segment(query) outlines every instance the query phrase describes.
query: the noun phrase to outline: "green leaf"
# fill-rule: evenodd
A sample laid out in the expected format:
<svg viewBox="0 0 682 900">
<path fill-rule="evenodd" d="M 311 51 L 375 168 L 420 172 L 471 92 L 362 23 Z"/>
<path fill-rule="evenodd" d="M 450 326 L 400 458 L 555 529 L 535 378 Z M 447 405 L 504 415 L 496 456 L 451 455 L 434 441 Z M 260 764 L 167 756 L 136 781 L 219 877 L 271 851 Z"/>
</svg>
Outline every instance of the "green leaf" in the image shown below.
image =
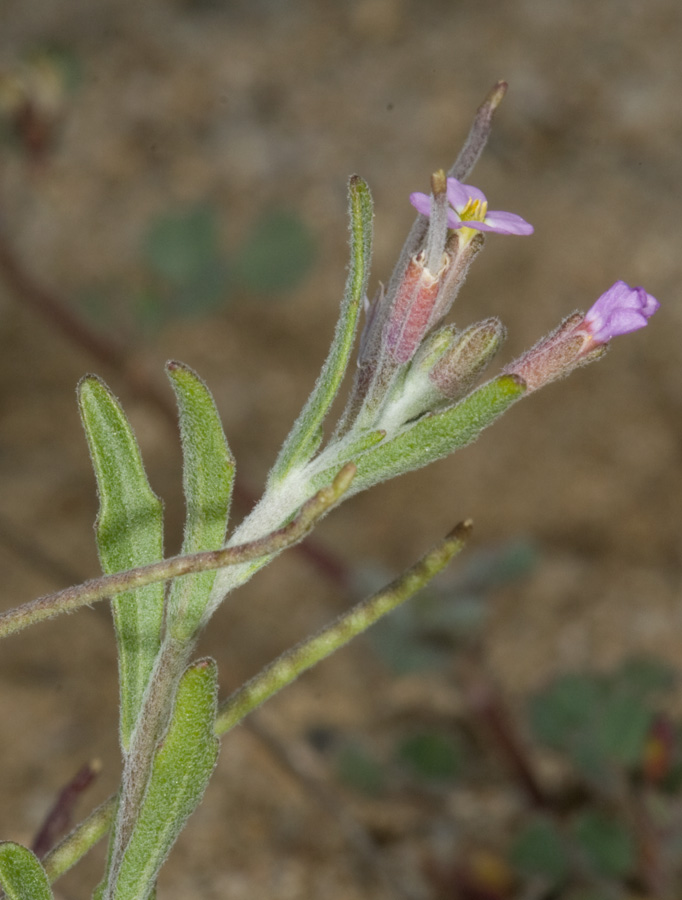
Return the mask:
<svg viewBox="0 0 682 900">
<path fill-rule="evenodd" d="M 47 874 L 36 856 L 28 849 L 18 844 L 11 842 L 1 842 L 0 847 L 0 882 L 9 900 L 52 900 L 53 896 Z"/>
<path fill-rule="evenodd" d="M 647 708 L 642 699 L 631 695 L 629 691 L 616 691 L 606 698 L 600 715 L 596 723 L 596 736 L 599 748 L 605 756 L 627 767 L 635 766 L 641 761 L 647 739 L 655 717 L 654 710 Z"/>
<path fill-rule="evenodd" d="M 553 823 L 545 818 L 539 818 L 526 826 L 515 839 L 510 850 L 510 863 L 523 876 L 536 879 L 540 877 L 547 889 L 556 889 L 565 881 L 569 873 L 570 863 L 564 841 Z"/>
<path fill-rule="evenodd" d="M 98 485 L 100 504 L 96 525 L 98 549 L 103 572 L 109 574 L 158 561 L 163 558 L 163 505 L 149 486 L 138 447 L 130 425 L 120 405 L 104 383 L 92 375 L 81 380 L 78 391 L 79 406 Z M 121 701 L 121 743 L 126 750 L 141 706 L 143 696 L 160 644 L 164 596 L 164 584 L 154 584 L 117 595 L 111 602 L 118 646 Z"/>
<path fill-rule="evenodd" d="M 189 667 L 180 680 L 173 714 L 169 728 L 156 754 L 146 794 L 134 829 L 122 860 L 113 896 L 118 900 L 146 900 L 152 892 L 159 870 L 187 819 L 200 802 L 218 757 L 219 739 L 214 735 L 217 689 L 217 670 L 214 660 L 202 660 Z"/>
<path fill-rule="evenodd" d="M 403 740 L 398 748 L 398 755 L 401 761 L 408 765 L 417 776 L 428 781 L 452 780 L 460 774 L 462 766 L 462 751 L 460 746 L 447 736 L 437 732 L 422 732 L 410 736 Z"/>
<path fill-rule="evenodd" d="M 354 744 L 347 744 L 340 749 L 336 761 L 336 771 L 339 778 L 345 785 L 359 792 L 369 796 L 376 796 L 382 793 L 386 785 L 384 770 L 380 763 L 361 746 Z"/>
<path fill-rule="evenodd" d="M 145 256 L 150 266 L 161 276 L 176 285 L 185 285 L 199 278 L 203 270 L 212 267 L 219 258 L 218 222 L 215 208 L 208 204 L 201 204 L 183 212 L 163 215 L 154 220 L 146 236 L 144 243 Z"/>
<path fill-rule="evenodd" d="M 647 704 L 646 691 L 640 693 L 628 679 L 623 679 L 621 671 L 608 676 L 568 675 L 558 680 L 548 689 L 533 699 L 530 710 L 531 725 L 536 738 L 554 749 L 567 753 L 581 772 L 592 780 L 609 777 L 609 769 L 615 776 L 614 766 L 632 767 L 639 764 L 655 713 Z"/>
<path fill-rule="evenodd" d="M 593 722 L 599 717 L 604 695 L 604 688 L 600 681 L 591 676 L 570 674 L 557 680 L 546 689 L 531 700 L 530 709 L 530 724 L 535 739 L 556 750 L 569 751 L 575 742 L 576 735 L 590 730 Z"/>
<path fill-rule="evenodd" d="M 651 694 L 669 690 L 673 687 L 677 678 L 677 673 L 667 664 L 659 660 L 643 658 L 634 658 L 625 661 L 619 669 L 614 673 L 613 678 L 620 689 L 628 689 L 631 694 L 649 698 Z"/>
<path fill-rule="evenodd" d="M 349 202 L 351 241 L 351 259 L 344 297 L 331 348 L 312 393 L 286 440 L 269 477 L 269 486 L 281 481 L 291 470 L 306 463 L 315 453 L 321 440 L 321 426 L 337 393 L 350 359 L 362 303 L 366 291 L 371 259 L 373 206 L 369 188 L 363 180 L 354 175 L 349 184 Z"/>
<path fill-rule="evenodd" d="M 622 823 L 597 811 L 586 811 L 580 815 L 574 823 L 573 834 L 587 862 L 597 875 L 609 878 L 624 878 L 632 872 L 636 862 L 636 847 L 632 836 Z"/>
<path fill-rule="evenodd" d="M 418 611 L 427 598 L 423 597 L 408 604 L 403 605 L 378 621 L 367 634 L 381 660 L 396 674 L 399 675 L 451 665 L 452 657 L 452 650 L 450 646 L 436 646 L 433 641 L 426 640 L 420 628 Z"/>
<path fill-rule="evenodd" d="M 234 277 L 243 286 L 253 291 L 267 293 L 290 289 L 296 286 L 310 269 L 315 253 L 315 243 L 311 232 L 304 222 L 295 214 L 281 210 L 269 212 L 257 221 L 251 234 L 234 260 Z"/>
<path fill-rule="evenodd" d="M 221 548 L 225 540 L 234 477 L 235 463 L 226 441 L 219 415 L 212 397 L 204 382 L 188 367 L 176 361 L 167 364 L 167 372 L 177 396 L 183 454 L 183 483 L 186 502 L 186 521 L 182 553 L 187 554 Z M 168 623 L 172 635 L 179 640 L 189 640 L 200 626 L 216 573 L 204 572 L 174 580 L 171 588 L 168 609 Z"/>
<path fill-rule="evenodd" d="M 474 441 L 480 434 L 525 393 L 525 387 L 514 377 L 505 375 L 497 378 L 480 387 L 457 405 L 440 413 L 428 414 L 404 429 L 390 440 L 386 440 L 356 458 L 357 472 L 348 496 L 359 492 L 375 484 L 412 470 L 422 467 L 442 458 Z M 329 482 L 336 471 L 334 467 L 315 477 L 313 484 L 318 488 Z"/>
</svg>

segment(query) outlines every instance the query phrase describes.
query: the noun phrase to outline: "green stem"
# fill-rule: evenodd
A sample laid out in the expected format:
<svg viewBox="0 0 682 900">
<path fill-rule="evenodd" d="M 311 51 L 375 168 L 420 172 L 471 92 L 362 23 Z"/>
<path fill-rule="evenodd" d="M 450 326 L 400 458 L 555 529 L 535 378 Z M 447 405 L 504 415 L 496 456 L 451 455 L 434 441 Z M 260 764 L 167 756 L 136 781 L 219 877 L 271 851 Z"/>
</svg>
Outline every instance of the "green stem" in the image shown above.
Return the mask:
<svg viewBox="0 0 682 900">
<path fill-rule="evenodd" d="M 50 882 L 54 882 L 77 862 L 96 844 L 106 835 L 110 828 L 116 811 L 118 794 L 114 794 L 98 807 L 59 844 L 43 858 L 42 863 L 47 873 Z"/>
<path fill-rule="evenodd" d="M 376 622 L 381 617 L 414 595 L 450 561 L 463 548 L 471 531 L 471 522 L 467 521 L 456 526 L 443 542 L 424 556 L 421 560 L 383 590 L 358 604 L 316 635 L 306 640 L 276 660 L 220 705 L 215 727 L 216 735 L 224 734 L 266 699 L 290 683 L 303 672 Z M 99 807 L 52 851 L 42 861 L 52 883 L 71 867 L 106 834 L 113 822 L 116 812 L 118 795 L 113 795 Z"/>
<path fill-rule="evenodd" d="M 434 577 L 463 547 L 471 531 L 471 523 L 467 521 L 456 526 L 446 539 L 387 587 L 356 605 L 315 635 L 306 639 L 277 658 L 220 704 L 216 721 L 216 734 L 224 734 L 264 701 L 296 679 L 301 674 L 367 629 L 379 619 L 411 597 Z"/>
<path fill-rule="evenodd" d="M 108 882 L 102 897 L 114 896 L 120 867 L 138 817 L 151 772 L 157 747 L 172 712 L 177 685 L 189 660 L 195 641 L 179 642 L 167 637 L 161 646 L 138 719 L 132 735 L 130 747 L 125 756 L 120 795 L 108 867 Z"/>
<path fill-rule="evenodd" d="M 42 597 L 0 615 L 0 638 L 8 636 L 38 622 L 64 612 L 69 612 L 81 607 L 126 591 L 189 574 L 234 566 L 265 557 L 269 557 L 300 541 L 349 488 L 355 473 L 355 467 L 351 462 L 341 470 L 332 485 L 319 491 L 301 506 L 300 511 L 288 524 L 260 538 L 232 547 L 175 557 L 152 564 L 105 576 Z"/>
</svg>

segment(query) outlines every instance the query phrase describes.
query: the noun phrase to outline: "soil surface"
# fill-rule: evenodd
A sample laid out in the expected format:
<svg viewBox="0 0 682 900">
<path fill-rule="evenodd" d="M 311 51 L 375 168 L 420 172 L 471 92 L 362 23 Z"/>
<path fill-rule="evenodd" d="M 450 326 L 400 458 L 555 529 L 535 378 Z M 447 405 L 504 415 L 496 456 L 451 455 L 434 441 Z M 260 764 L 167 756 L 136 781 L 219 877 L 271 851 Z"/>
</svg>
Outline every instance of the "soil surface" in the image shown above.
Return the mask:
<svg viewBox="0 0 682 900">
<path fill-rule="evenodd" d="M 162 385 L 165 359 L 183 359 L 204 377 L 216 397 L 244 488 L 256 493 L 325 356 L 343 287 L 347 252 L 346 181 L 356 171 L 370 183 L 376 205 L 372 290 L 388 276 L 413 216 L 407 194 L 428 188 L 430 173 L 454 159 L 478 104 L 500 77 L 511 84 L 488 148 L 471 180 L 486 192 L 493 208 L 517 211 L 536 226 L 533 238 L 491 236 L 456 305 L 458 324 L 498 314 L 510 330 L 500 363 L 510 360 L 577 308 L 586 309 L 616 279 L 644 285 L 663 305 L 647 329 L 615 342 L 606 359 L 527 399 L 473 445 L 448 460 L 357 497 L 324 522 L 316 536 L 354 572 L 394 577 L 464 517 L 476 521 L 472 552 L 522 537 L 532 541 L 540 558 L 532 574 L 495 590 L 483 641 L 486 666 L 514 705 L 554 674 L 580 668 L 609 668 L 625 657 L 648 652 L 676 665 L 682 656 L 680 273 L 682 10 L 677 0 L 458 3 L 441 0 L 294 0 L 284 5 L 267 0 L 96 0 L 5 0 L 0 11 L 0 68 L 11 74 L 36 47 L 65 47 L 80 64 L 78 87 L 62 100 L 47 148 L 28 155 L 17 140 L 4 142 L 0 159 L 0 227 L 22 263 L 38 282 L 71 302 L 100 290 L 111 306 L 104 331 L 125 336 L 131 369 L 142 368 Z M 92 530 L 98 504 L 73 392 L 86 371 L 99 372 L 121 398 L 136 428 L 152 485 L 166 501 L 169 551 L 178 547 L 183 515 L 178 437 L 163 415 L 118 374 L 18 298 L 0 273 L 0 558 L 5 609 L 99 572 Z M 225 741 L 213 784 L 167 864 L 159 885 L 159 898 L 384 898 L 393 893 L 364 874 L 338 820 L 292 775 L 261 734 L 242 726 Z M 78 808 L 83 815 L 116 787 L 118 776 L 116 655 L 108 614 L 92 608 L 5 640 L 0 661 L 0 837 L 29 843 L 58 791 L 86 760 L 101 759 L 103 773 Z M 457 714 L 459 687 L 438 674 L 392 677 L 366 641 L 358 641 L 268 704 L 258 719 L 266 733 L 319 768 L 338 801 L 370 830 L 392 872 L 418 892 L 420 859 L 437 850 L 439 827 L 432 800 L 368 799 L 340 787 L 306 737 L 316 729 L 380 745 L 386 728 L 413 715 Z M 276 297 L 245 291 L 209 314 L 174 319 L 142 334 L 130 322 L 127 299 L 143 280 L 140 246 L 152 216 L 207 201 L 218 205 L 224 245 L 235 247 L 263 213 L 284 207 L 300 215 L 317 237 L 315 265 L 300 286 Z M 349 605 L 350 594 L 293 551 L 256 577 L 218 613 L 199 650 L 217 658 L 224 694 L 275 654 Z M 451 836 L 448 804 L 475 834 L 520 802 L 513 789 L 487 786 L 470 795 L 454 791 L 438 809 Z M 88 897 L 104 861 L 101 846 L 58 884 L 59 897 Z"/>
</svg>

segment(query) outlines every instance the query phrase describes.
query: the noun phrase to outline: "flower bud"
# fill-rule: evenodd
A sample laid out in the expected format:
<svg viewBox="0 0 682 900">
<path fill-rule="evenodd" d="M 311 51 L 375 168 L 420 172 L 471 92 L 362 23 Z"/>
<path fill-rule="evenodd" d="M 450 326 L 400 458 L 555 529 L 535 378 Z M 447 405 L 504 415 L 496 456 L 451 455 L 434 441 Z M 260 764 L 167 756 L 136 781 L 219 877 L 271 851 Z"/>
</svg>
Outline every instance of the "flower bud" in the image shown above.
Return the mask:
<svg viewBox="0 0 682 900">
<path fill-rule="evenodd" d="M 506 329 L 498 318 L 489 318 L 468 328 L 459 334 L 434 365 L 429 376 L 431 381 L 438 389 L 442 395 L 450 400 L 456 400 L 465 395 L 483 370 L 487 366 L 499 349 L 506 336 Z"/>
<path fill-rule="evenodd" d="M 444 327 L 424 340 L 403 377 L 395 383 L 384 404 L 379 426 L 390 433 L 404 424 L 428 412 L 434 412 L 451 405 L 466 394 L 482 370 L 490 361 L 504 339 L 506 329 L 498 319 L 489 319 L 458 333 L 453 325 Z"/>
<path fill-rule="evenodd" d="M 599 358 L 606 350 L 605 345 L 596 345 L 592 343 L 590 337 L 581 327 L 585 316 L 581 313 L 574 313 L 562 322 L 557 328 L 528 351 L 504 369 L 505 373 L 519 376 L 525 382 L 528 392 L 533 391 L 555 380 L 566 376 L 576 368 Z"/>
<path fill-rule="evenodd" d="M 554 331 L 506 368 L 504 372 L 520 376 L 525 382 L 530 392 L 568 374 L 576 368 L 595 360 L 602 356 L 612 338 L 632 332 L 646 326 L 649 318 L 660 308 L 659 302 L 641 287 L 630 288 L 624 281 L 618 281 L 602 294 L 586 314 L 576 313 L 569 317 Z"/>
</svg>

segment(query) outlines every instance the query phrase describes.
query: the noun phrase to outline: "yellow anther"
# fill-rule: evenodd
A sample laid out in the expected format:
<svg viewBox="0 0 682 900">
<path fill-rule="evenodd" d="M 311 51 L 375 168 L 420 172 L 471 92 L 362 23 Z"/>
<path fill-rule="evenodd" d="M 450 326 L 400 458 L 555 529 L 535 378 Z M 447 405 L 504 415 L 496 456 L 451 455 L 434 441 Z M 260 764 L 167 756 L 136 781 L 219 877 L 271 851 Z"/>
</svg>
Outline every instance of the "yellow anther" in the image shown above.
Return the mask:
<svg viewBox="0 0 682 900">
<path fill-rule="evenodd" d="M 478 199 L 470 198 L 464 208 L 458 211 L 461 221 L 478 221 L 483 222 L 487 213 L 487 201 L 482 201 Z"/>
</svg>

